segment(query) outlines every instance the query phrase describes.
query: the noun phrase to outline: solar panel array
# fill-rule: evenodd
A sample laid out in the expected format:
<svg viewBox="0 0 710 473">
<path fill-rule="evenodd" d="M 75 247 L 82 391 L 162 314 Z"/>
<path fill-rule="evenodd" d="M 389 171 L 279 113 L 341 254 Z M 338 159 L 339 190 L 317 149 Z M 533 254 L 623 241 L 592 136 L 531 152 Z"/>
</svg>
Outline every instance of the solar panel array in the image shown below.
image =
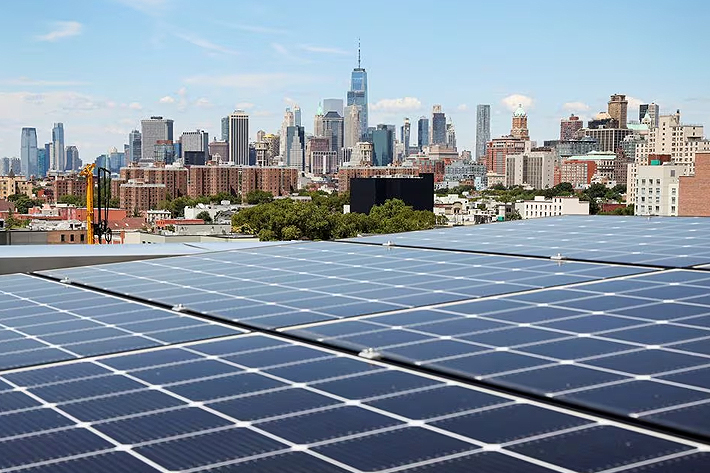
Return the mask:
<svg viewBox="0 0 710 473">
<path fill-rule="evenodd" d="M 430 230 L 390 235 L 355 238 L 349 241 L 378 244 L 389 242 L 397 245 L 516 255 L 551 257 L 560 254 L 571 259 L 673 267 L 687 267 L 710 263 L 710 222 L 701 218 L 652 218 L 604 216 L 600 225 L 600 217 L 578 216 L 566 216 L 551 218 L 523 220 L 504 224 L 466 226 L 440 230 Z"/>
<path fill-rule="evenodd" d="M 702 269 L 670 269 L 710 264 L 705 220 L 622 218 L 549 219 L 363 238 L 348 242 L 301 242 L 161 259 L 0 277 L 0 473 L 185 471 L 190 472 L 505 472 L 704 473 L 710 470 L 710 273 Z M 550 260 L 558 252 L 568 259 Z"/>
<path fill-rule="evenodd" d="M 304 471 L 319 472 L 376 471 L 510 471 L 531 473 L 610 470 L 635 471 L 634 466 L 694 465 L 706 462 L 709 456 L 702 444 L 646 432 L 609 421 L 431 377 L 414 374 L 382 364 L 260 335 L 244 335 L 213 342 L 202 342 L 40 368 L 10 371 L 0 376 L 0 471 L 10 472 L 22 467 L 34 472 L 187 471 L 243 472 Z M 576 454 L 581 445 L 595 453 Z"/>
</svg>

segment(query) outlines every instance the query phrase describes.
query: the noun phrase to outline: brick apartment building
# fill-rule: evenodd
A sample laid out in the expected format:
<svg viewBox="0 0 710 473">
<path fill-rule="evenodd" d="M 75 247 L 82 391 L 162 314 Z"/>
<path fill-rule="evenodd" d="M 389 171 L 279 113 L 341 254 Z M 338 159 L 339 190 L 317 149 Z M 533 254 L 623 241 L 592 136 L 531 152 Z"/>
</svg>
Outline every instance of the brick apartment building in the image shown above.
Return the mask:
<svg viewBox="0 0 710 473">
<path fill-rule="evenodd" d="M 82 196 L 86 195 L 87 183 L 85 178 L 75 175 L 64 177 L 57 177 L 52 184 L 54 202 L 55 202 L 62 197 L 68 195 Z"/>
<path fill-rule="evenodd" d="M 137 180 L 132 180 L 120 185 L 119 192 L 120 207 L 129 211 L 138 212 L 156 208 L 158 203 L 164 200 L 168 191 L 165 184 L 153 184 L 147 183 Z"/>
<path fill-rule="evenodd" d="M 244 197 L 253 190 L 262 190 L 276 196 L 288 195 L 296 191 L 298 186 L 299 169 L 291 167 L 263 167 L 229 166 L 192 166 L 189 170 L 189 177 L 188 196 L 193 197 L 223 193 Z"/>
<path fill-rule="evenodd" d="M 572 160 L 564 160 L 560 167 L 560 178 L 559 182 L 564 182 L 571 183 L 573 187 L 578 188 L 588 185 L 591 183 L 593 177 L 597 171 L 597 167 L 595 161 L 585 160 Z"/>
<path fill-rule="evenodd" d="M 166 194 L 161 197 L 160 200 L 173 199 L 177 197 L 186 196 L 188 193 L 188 168 L 167 166 L 145 167 L 135 167 L 125 167 L 120 169 L 120 178 L 112 180 L 111 185 L 111 193 L 115 196 L 120 195 L 122 185 L 131 181 L 140 182 L 147 184 L 161 184 L 165 186 Z"/>
<path fill-rule="evenodd" d="M 679 201 L 678 216 L 697 216 L 710 217 L 710 207 L 708 199 L 710 195 L 710 153 L 695 153 L 695 174 L 691 176 L 679 176 Z"/>
<path fill-rule="evenodd" d="M 355 178 L 366 178 L 378 176 L 393 176 L 397 175 L 412 176 L 419 176 L 420 172 L 419 168 L 414 167 L 368 166 L 360 167 L 341 167 L 338 172 L 339 193 L 343 193 L 348 192 L 350 188 L 350 179 Z"/>
</svg>

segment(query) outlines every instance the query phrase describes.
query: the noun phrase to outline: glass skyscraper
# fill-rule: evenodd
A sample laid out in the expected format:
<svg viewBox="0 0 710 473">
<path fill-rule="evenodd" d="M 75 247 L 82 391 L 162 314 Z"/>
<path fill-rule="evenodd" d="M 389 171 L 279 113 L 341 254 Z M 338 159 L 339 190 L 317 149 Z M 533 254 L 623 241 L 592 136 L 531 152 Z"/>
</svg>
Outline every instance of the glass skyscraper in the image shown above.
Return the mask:
<svg viewBox="0 0 710 473">
<path fill-rule="evenodd" d="M 372 132 L 373 152 L 373 156 L 372 160 L 374 166 L 385 166 L 389 165 L 393 162 L 394 154 L 394 131 L 386 125 L 378 125 L 376 129 Z"/>
<path fill-rule="evenodd" d="M 430 145 L 429 136 L 429 119 L 422 116 L 418 121 L 418 147 L 420 151 L 426 146 Z"/>
<path fill-rule="evenodd" d="M 445 114 L 441 110 L 441 105 L 434 105 L 432 115 L 432 129 L 431 144 L 437 145 L 446 145 L 446 118 Z"/>
<path fill-rule="evenodd" d="M 28 180 L 32 176 L 38 176 L 38 158 L 37 139 L 36 128 L 23 128 L 21 136 L 21 171 Z"/>
<path fill-rule="evenodd" d="M 367 80 L 367 74 L 365 69 L 361 67 L 360 50 L 358 47 L 358 67 L 353 70 L 351 76 L 351 89 L 347 93 L 347 105 L 357 105 L 361 109 L 360 117 L 361 129 L 364 134 L 368 127 L 368 103 Z"/>
<path fill-rule="evenodd" d="M 477 104 L 476 131 L 476 149 L 475 158 L 479 160 L 484 159 L 486 152 L 486 146 L 490 139 L 490 105 L 486 104 Z"/>
<path fill-rule="evenodd" d="M 65 169 L 66 159 L 64 143 L 64 132 L 63 123 L 55 123 L 52 132 L 51 165 L 51 169 L 57 171 L 62 171 Z"/>
</svg>

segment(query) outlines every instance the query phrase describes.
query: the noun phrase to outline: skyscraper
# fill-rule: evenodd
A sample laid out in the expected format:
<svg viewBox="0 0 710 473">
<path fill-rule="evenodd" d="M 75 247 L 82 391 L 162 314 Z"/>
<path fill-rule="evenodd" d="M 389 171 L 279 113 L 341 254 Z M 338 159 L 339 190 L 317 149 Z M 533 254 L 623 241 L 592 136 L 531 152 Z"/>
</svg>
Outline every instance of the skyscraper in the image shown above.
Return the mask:
<svg viewBox="0 0 710 473">
<path fill-rule="evenodd" d="M 575 139 L 575 136 L 578 131 L 583 128 L 583 121 L 577 116 L 572 113 L 568 119 L 562 119 L 560 125 L 560 140 L 565 141 L 571 140 Z"/>
<path fill-rule="evenodd" d="M 126 157 L 126 161 L 129 163 L 136 163 L 140 161 L 141 157 L 142 148 L 141 139 L 141 135 L 140 131 L 136 130 L 132 130 L 129 134 L 128 143 L 128 154 Z"/>
<path fill-rule="evenodd" d="M 247 113 L 242 110 L 237 110 L 229 115 L 229 164 L 245 166 L 249 165 L 249 117 Z"/>
<path fill-rule="evenodd" d="M 198 129 L 194 131 L 186 131 L 181 135 L 180 142 L 181 146 L 180 149 L 181 157 L 185 165 L 203 165 L 208 161 L 209 151 L 209 133 L 203 130 Z"/>
<path fill-rule="evenodd" d="M 340 116 L 344 116 L 344 107 L 342 99 L 332 98 L 323 99 L 323 113 L 326 114 L 331 111 L 337 112 Z"/>
<path fill-rule="evenodd" d="M 446 126 L 446 144 L 447 148 L 454 150 L 458 149 L 457 148 L 456 137 L 455 127 L 453 123 L 450 118 Z"/>
<path fill-rule="evenodd" d="M 66 161 L 65 166 L 65 171 L 75 171 L 80 169 L 81 163 L 77 146 L 67 146 L 65 150 Z"/>
<path fill-rule="evenodd" d="M 617 128 L 626 129 L 627 127 L 627 116 L 628 102 L 625 95 L 621 94 L 615 94 L 610 97 L 608 104 L 608 113 L 617 123 Z"/>
<path fill-rule="evenodd" d="M 295 126 L 302 126 L 301 119 L 302 121 L 302 115 L 300 107 L 296 104 L 293 109 L 294 118 L 294 122 Z"/>
<path fill-rule="evenodd" d="M 37 153 L 37 177 L 46 177 L 49 166 L 49 156 L 48 147 L 41 147 L 43 148 L 38 148 Z"/>
<path fill-rule="evenodd" d="M 421 152 L 424 147 L 430 145 L 429 136 L 429 119 L 423 116 L 418 120 L 418 147 Z"/>
<path fill-rule="evenodd" d="M 32 176 L 38 176 L 38 158 L 37 139 L 36 128 L 23 128 L 21 134 L 21 171 L 28 180 Z"/>
<path fill-rule="evenodd" d="M 344 125 L 344 134 L 343 146 L 346 148 L 355 148 L 355 144 L 361 140 L 362 132 L 360 128 L 361 123 L 360 120 L 360 107 L 352 105 L 345 108 Z"/>
<path fill-rule="evenodd" d="M 142 133 L 141 150 L 141 162 L 153 162 L 156 158 L 156 146 L 158 142 L 173 141 L 173 120 L 164 118 L 160 116 L 153 116 L 148 119 L 141 120 Z"/>
<path fill-rule="evenodd" d="M 386 166 L 392 164 L 394 157 L 394 138 L 392 129 L 385 125 L 381 124 L 372 132 L 373 148 L 373 155 L 372 160 L 374 166 Z"/>
<path fill-rule="evenodd" d="M 344 130 L 344 118 L 334 111 L 328 111 L 323 118 L 323 133 L 325 137 L 329 138 L 330 142 L 330 151 L 334 151 L 340 153 L 342 146 L 343 148 Z"/>
<path fill-rule="evenodd" d="M 287 143 L 285 138 L 287 134 L 287 128 L 290 126 L 295 126 L 295 117 L 293 113 L 290 108 L 286 108 L 280 134 L 282 138 L 280 147 L 281 147 L 280 152 L 281 156 L 285 156 L 287 152 Z"/>
<path fill-rule="evenodd" d="M 511 134 L 514 138 L 527 141 L 529 138 L 527 115 L 521 104 L 519 106 L 515 111 L 512 118 L 512 123 Z"/>
<path fill-rule="evenodd" d="M 646 114 L 648 113 L 650 120 L 650 128 L 657 128 L 659 124 L 659 115 L 660 117 L 659 105 L 652 103 L 650 104 L 641 104 L 639 107 L 639 122 L 643 122 Z"/>
<path fill-rule="evenodd" d="M 323 126 L 323 120 L 324 114 L 322 105 L 319 101 L 318 109 L 314 117 L 314 136 L 319 137 L 324 137 Z M 284 136 L 281 141 L 285 140 Z"/>
<path fill-rule="evenodd" d="M 62 171 L 65 169 L 66 159 L 64 141 L 64 132 L 63 123 L 55 123 L 53 127 L 52 134 L 51 163 L 51 169 L 57 171 Z"/>
<path fill-rule="evenodd" d="M 446 145 L 446 118 L 445 114 L 441 110 L 441 105 L 434 105 L 432 113 L 432 125 L 431 144 L 438 145 Z"/>
<path fill-rule="evenodd" d="M 360 120 L 361 124 L 360 128 L 362 133 L 365 134 L 368 129 L 368 101 L 367 78 L 367 74 L 365 69 L 361 67 L 361 61 L 360 48 L 358 45 L 358 66 L 352 71 L 351 78 L 351 89 L 347 93 L 347 106 L 356 105 L 360 107 Z"/>
<path fill-rule="evenodd" d="M 229 138 L 229 116 L 221 118 L 221 141 L 223 141 L 227 142 Z"/>
<path fill-rule="evenodd" d="M 286 129 L 286 137 L 285 141 L 286 145 L 285 162 L 286 166 L 292 167 L 296 167 L 300 170 L 305 170 L 305 131 L 303 126 L 288 126 Z"/>
<path fill-rule="evenodd" d="M 490 140 L 490 104 L 479 104 L 477 107 L 476 130 L 476 152 L 475 154 L 476 158 L 479 162 L 485 158 L 486 154 L 486 145 Z"/>
<path fill-rule="evenodd" d="M 411 133 L 411 127 L 410 123 L 409 118 L 405 118 L 403 126 L 401 128 L 401 140 L 404 146 L 404 157 L 409 156 L 410 139 Z"/>
</svg>

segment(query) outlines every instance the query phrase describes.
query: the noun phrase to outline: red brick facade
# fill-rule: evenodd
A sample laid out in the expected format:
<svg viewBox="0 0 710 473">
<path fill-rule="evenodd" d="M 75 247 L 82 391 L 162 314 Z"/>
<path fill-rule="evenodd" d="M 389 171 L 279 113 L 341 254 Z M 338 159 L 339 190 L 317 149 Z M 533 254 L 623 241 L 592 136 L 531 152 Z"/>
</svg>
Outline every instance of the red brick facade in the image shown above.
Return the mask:
<svg viewBox="0 0 710 473">
<path fill-rule="evenodd" d="M 678 216 L 701 216 L 706 217 L 710 216 L 710 153 L 696 153 L 695 158 L 695 176 L 679 176 L 679 199 Z"/>
</svg>

